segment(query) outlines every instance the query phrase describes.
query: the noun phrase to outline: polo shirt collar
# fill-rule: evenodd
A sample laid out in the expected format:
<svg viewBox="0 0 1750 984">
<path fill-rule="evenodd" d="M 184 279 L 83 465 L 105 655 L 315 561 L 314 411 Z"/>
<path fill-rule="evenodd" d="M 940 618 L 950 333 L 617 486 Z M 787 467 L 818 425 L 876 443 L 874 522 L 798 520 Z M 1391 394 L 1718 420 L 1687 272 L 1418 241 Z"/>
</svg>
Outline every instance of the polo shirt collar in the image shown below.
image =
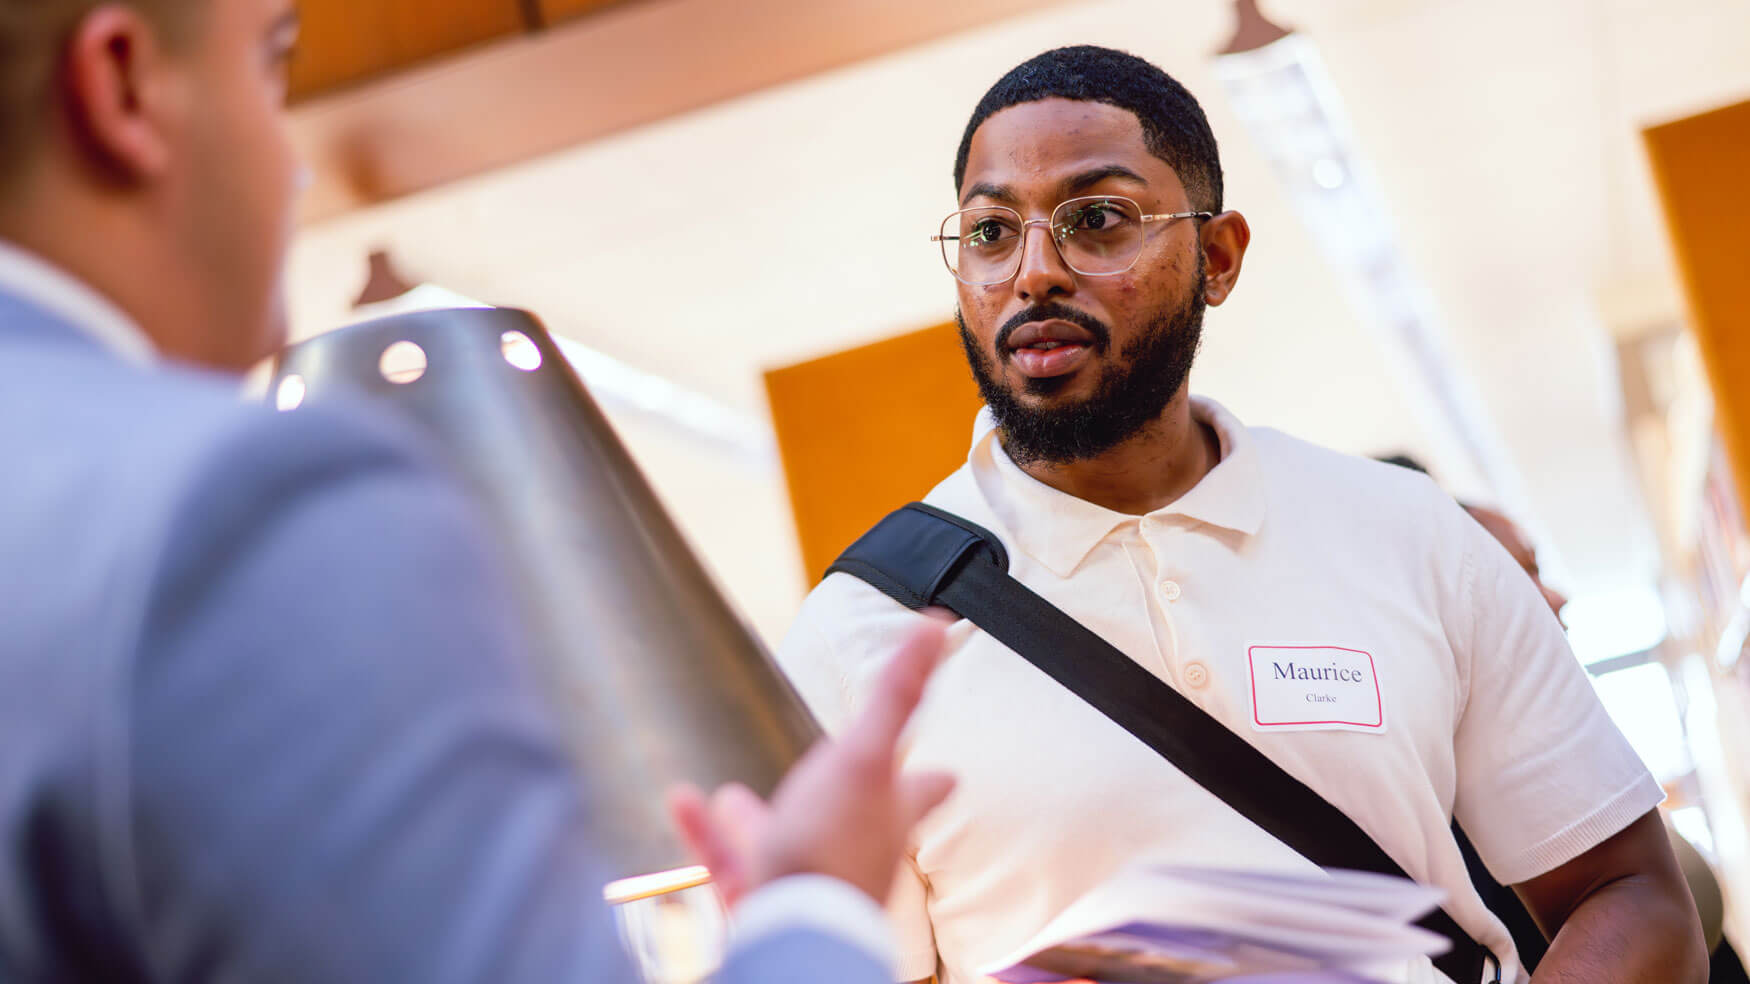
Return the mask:
<svg viewBox="0 0 1750 984">
<path fill-rule="evenodd" d="M 996 437 L 996 425 L 988 409 L 982 409 L 975 424 L 972 448 L 968 460 L 982 493 L 1019 548 L 1062 578 L 1071 575 L 1092 549 L 1118 527 L 1143 518 L 1114 511 L 1054 489 L 1025 473 L 1009 458 Z M 1265 502 L 1258 452 L 1244 425 L 1214 400 L 1195 396 L 1190 399 L 1193 419 L 1209 424 L 1219 437 L 1221 460 L 1195 487 L 1175 501 L 1148 515 L 1154 518 L 1183 517 L 1249 536 L 1255 534 L 1263 522 Z"/>
</svg>

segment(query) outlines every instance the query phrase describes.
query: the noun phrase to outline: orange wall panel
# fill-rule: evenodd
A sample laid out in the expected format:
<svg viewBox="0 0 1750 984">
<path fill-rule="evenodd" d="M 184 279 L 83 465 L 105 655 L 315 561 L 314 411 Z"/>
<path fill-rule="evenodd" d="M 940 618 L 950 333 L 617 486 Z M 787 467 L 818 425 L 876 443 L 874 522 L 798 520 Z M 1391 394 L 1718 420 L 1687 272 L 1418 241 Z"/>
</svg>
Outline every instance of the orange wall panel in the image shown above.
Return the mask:
<svg viewBox="0 0 1750 984">
<path fill-rule="evenodd" d="M 892 509 L 918 499 L 965 461 L 974 419 L 981 402 L 962 353 L 956 328 L 951 322 L 766 373 L 765 381 L 809 585 L 816 584 L 836 555 Z"/>
<path fill-rule="evenodd" d="M 1665 212 L 1666 221 L 1687 300 L 1691 323 L 1712 384 L 1717 428 L 1732 464 L 1739 496 L 1750 496 L 1750 181 L 1750 105 L 1749 101 L 1646 129 L 1643 134 Z"/>
</svg>

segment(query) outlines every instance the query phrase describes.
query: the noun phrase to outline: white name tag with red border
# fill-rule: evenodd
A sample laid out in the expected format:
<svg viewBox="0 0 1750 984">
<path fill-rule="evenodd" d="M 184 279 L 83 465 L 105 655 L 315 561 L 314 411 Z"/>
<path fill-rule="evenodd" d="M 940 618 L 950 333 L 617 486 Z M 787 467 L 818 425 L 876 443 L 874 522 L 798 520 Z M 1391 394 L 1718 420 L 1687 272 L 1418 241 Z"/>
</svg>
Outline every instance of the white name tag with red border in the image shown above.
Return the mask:
<svg viewBox="0 0 1750 984">
<path fill-rule="evenodd" d="M 1248 649 L 1252 728 L 1257 731 L 1295 731 L 1342 730 L 1382 734 L 1386 729 L 1382 691 L 1374 658 L 1366 651 L 1330 646 L 1251 645 Z"/>
</svg>

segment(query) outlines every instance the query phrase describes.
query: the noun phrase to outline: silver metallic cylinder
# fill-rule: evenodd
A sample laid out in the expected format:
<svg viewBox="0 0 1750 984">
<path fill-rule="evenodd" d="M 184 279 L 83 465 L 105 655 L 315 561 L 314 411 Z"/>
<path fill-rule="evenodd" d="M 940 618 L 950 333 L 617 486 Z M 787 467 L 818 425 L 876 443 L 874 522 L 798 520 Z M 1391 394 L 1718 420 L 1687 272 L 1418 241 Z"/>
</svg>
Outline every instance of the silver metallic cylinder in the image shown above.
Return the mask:
<svg viewBox="0 0 1750 984">
<path fill-rule="evenodd" d="M 518 582 L 529 634 L 548 671 L 591 797 L 591 833 L 615 879 L 667 871 L 690 863 L 664 812 L 664 792 L 674 781 L 687 780 L 708 788 L 734 779 L 768 796 L 786 770 L 820 732 L 802 702 L 711 579 L 542 325 L 527 313 L 506 309 L 464 309 L 406 314 L 344 328 L 291 347 L 280 358 L 273 385 L 282 405 L 360 396 L 391 408 L 427 431 L 484 503 Z M 423 354 L 423 372 L 389 364 L 405 353 Z"/>
</svg>

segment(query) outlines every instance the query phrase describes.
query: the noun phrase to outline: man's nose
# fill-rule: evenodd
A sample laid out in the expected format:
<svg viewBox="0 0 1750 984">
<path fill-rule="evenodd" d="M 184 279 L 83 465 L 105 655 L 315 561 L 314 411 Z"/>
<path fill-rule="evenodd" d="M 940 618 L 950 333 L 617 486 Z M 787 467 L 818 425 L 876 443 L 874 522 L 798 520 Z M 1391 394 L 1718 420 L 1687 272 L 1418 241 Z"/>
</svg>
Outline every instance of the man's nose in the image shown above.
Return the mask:
<svg viewBox="0 0 1750 984">
<path fill-rule="evenodd" d="M 1076 286 L 1075 274 L 1064 261 L 1047 222 L 1036 221 L 1025 224 L 1022 235 L 1020 267 L 1014 281 L 1015 294 L 1023 301 L 1032 301 L 1049 297 L 1073 294 Z"/>
</svg>

